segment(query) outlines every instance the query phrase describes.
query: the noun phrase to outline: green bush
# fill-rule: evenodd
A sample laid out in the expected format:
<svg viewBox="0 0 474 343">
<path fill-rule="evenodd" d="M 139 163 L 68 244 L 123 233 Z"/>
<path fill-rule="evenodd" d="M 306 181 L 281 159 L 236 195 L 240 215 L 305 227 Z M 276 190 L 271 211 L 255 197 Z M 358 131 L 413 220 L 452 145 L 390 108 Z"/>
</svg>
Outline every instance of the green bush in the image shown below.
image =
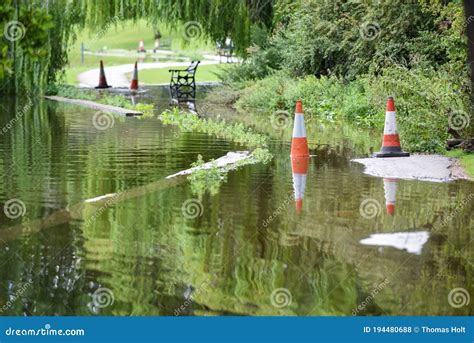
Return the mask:
<svg viewBox="0 0 474 343">
<path fill-rule="evenodd" d="M 271 115 L 274 111 L 283 110 L 292 113 L 297 99 L 302 99 L 305 113 L 308 117 L 326 121 L 344 121 L 363 127 L 383 129 L 385 109 L 387 96 L 395 96 L 399 131 L 404 149 L 411 151 L 434 152 L 443 152 L 448 138 L 448 115 L 452 113 L 466 113 L 468 106 L 468 95 L 462 88 L 462 82 L 451 79 L 452 72 L 427 68 L 409 69 L 398 66 L 384 69 L 383 74 L 376 76 L 362 76 L 350 82 L 334 77 L 321 77 L 309 76 L 299 79 L 291 79 L 284 73 L 280 72 L 259 81 L 241 91 L 240 97 L 235 106 L 241 110 L 253 110 Z"/>
</svg>

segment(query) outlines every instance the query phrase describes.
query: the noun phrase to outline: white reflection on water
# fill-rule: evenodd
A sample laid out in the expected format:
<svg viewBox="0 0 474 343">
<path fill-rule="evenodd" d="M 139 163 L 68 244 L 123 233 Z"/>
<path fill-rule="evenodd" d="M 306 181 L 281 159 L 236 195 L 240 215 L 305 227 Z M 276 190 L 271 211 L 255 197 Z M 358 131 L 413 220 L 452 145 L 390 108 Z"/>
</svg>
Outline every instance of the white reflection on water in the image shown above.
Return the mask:
<svg viewBox="0 0 474 343">
<path fill-rule="evenodd" d="M 366 245 L 384 246 L 388 246 L 396 248 L 396 249 L 405 250 L 410 253 L 420 255 L 424 244 L 428 241 L 429 233 L 425 231 L 419 232 L 409 232 L 387 233 L 371 234 L 369 238 L 362 239 L 359 243 Z"/>
</svg>

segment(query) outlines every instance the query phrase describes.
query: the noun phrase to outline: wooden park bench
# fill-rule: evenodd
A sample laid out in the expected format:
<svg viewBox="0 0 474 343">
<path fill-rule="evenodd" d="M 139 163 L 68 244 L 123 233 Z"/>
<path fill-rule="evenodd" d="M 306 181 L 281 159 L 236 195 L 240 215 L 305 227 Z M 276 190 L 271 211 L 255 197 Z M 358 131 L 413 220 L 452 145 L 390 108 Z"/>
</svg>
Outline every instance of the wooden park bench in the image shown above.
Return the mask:
<svg viewBox="0 0 474 343">
<path fill-rule="evenodd" d="M 196 94 L 196 90 L 195 75 L 200 61 L 192 61 L 190 65 L 185 69 L 170 69 L 169 72 L 171 72 L 170 89 L 171 98 L 174 99 L 181 100 L 194 99 Z"/>
</svg>

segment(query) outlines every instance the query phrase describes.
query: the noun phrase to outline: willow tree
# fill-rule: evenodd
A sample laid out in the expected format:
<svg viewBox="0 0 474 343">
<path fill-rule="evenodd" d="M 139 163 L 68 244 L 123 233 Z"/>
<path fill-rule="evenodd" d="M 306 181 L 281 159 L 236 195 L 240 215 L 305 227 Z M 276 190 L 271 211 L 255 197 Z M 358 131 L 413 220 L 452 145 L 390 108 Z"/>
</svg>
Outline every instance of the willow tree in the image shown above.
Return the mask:
<svg viewBox="0 0 474 343">
<path fill-rule="evenodd" d="M 0 19 L 4 32 L 4 38 L 0 43 L 0 72 L 1 92 L 19 92 L 37 85 L 42 92 L 47 82 L 55 82 L 59 74 L 67 64 L 67 49 L 74 40 L 78 30 L 87 27 L 102 31 L 127 20 L 146 19 L 152 27 L 159 22 L 178 29 L 189 23 L 194 23 L 193 30 L 199 30 L 198 34 L 212 41 L 223 41 L 229 36 L 235 44 L 237 52 L 242 56 L 249 44 L 252 25 L 270 26 L 272 22 L 273 0 L 115 0 L 103 1 L 81 0 L 74 1 L 68 0 L 9 0 L 0 5 Z"/>
</svg>

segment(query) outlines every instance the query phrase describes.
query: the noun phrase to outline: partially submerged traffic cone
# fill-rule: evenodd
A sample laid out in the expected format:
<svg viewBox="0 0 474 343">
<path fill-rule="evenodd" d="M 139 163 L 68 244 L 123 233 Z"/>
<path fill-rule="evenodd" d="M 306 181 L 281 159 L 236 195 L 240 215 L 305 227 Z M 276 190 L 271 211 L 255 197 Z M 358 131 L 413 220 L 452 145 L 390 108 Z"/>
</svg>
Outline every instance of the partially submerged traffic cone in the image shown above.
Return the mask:
<svg viewBox="0 0 474 343">
<path fill-rule="evenodd" d="M 386 204 L 386 210 L 388 215 L 393 216 L 395 213 L 396 193 L 397 191 L 397 184 L 398 180 L 396 179 L 384 178 L 383 183 L 384 181 L 384 189 Z"/>
<path fill-rule="evenodd" d="M 298 157 L 292 157 L 291 162 L 293 178 L 294 198 L 295 198 L 296 210 L 299 215 L 302 210 L 304 194 L 306 185 L 307 174 L 308 168 L 309 156 L 300 156 Z"/>
<path fill-rule="evenodd" d="M 144 45 L 144 43 L 143 38 L 141 41 L 140 39 L 139 46 L 137 52 L 146 52 Z"/>
<path fill-rule="evenodd" d="M 99 84 L 94 88 L 99 89 L 109 88 L 112 87 L 108 85 L 107 82 L 105 75 L 103 63 L 102 59 L 100 62 L 100 69 Z"/>
<path fill-rule="evenodd" d="M 138 89 L 138 77 L 137 62 L 135 62 L 134 70 L 132 79 L 131 83 L 130 88 L 132 91 L 137 91 Z"/>
<path fill-rule="evenodd" d="M 410 154 L 401 150 L 399 135 L 397 130 L 396 119 L 396 114 L 393 97 L 388 97 L 384 129 L 384 134 L 382 147 L 380 152 L 375 153 L 375 157 L 406 157 L 410 155 Z"/>
<path fill-rule="evenodd" d="M 296 103 L 295 116 L 293 132 L 291 147 L 291 157 L 308 157 L 309 155 L 308 143 L 307 140 L 305 127 L 304 122 L 304 116 L 302 106 L 302 101 L 298 100 Z"/>
</svg>

